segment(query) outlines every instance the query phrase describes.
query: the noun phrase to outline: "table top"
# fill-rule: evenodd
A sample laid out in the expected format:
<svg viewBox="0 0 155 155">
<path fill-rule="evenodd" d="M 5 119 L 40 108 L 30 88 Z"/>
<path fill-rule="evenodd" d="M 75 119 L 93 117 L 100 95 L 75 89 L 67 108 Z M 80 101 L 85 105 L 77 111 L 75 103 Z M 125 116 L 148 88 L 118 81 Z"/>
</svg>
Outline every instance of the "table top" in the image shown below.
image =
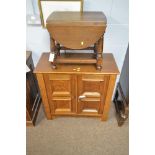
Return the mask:
<svg viewBox="0 0 155 155">
<path fill-rule="evenodd" d="M 77 74 L 110 74 L 119 74 L 119 71 L 114 58 L 112 54 L 110 53 L 104 53 L 103 56 L 103 67 L 101 71 L 97 70 L 95 64 L 79 64 L 81 65 L 75 64 L 57 64 L 57 69 L 52 69 L 51 64 L 52 63 L 48 61 L 50 53 L 42 53 L 42 54 L 38 63 L 34 71 L 34 73 L 61 73 L 72 74 L 70 73 Z"/>
<path fill-rule="evenodd" d="M 50 25 L 60 25 L 67 26 L 65 25 L 72 26 L 76 26 L 74 25 L 79 26 L 106 26 L 107 22 L 106 16 L 105 16 L 103 12 L 80 12 L 64 11 L 62 12 L 56 11 L 52 13 L 51 13 L 47 19 L 46 23 Z"/>
</svg>

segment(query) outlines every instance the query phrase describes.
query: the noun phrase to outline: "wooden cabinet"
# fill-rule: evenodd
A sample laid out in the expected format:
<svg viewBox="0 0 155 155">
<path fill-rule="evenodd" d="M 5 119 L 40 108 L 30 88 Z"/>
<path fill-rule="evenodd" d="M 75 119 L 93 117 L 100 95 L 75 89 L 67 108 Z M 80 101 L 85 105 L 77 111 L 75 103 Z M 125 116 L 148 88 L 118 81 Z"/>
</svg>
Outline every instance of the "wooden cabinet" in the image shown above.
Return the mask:
<svg viewBox="0 0 155 155">
<path fill-rule="evenodd" d="M 26 53 L 26 63 L 30 70 L 30 71 L 26 73 L 26 124 L 27 126 L 31 125 L 31 126 L 35 125 L 35 123 L 41 102 L 41 100 L 38 86 L 36 78 L 34 74 L 33 75 L 34 66 L 32 58 L 32 52 L 28 51 Z"/>
<path fill-rule="evenodd" d="M 99 116 L 103 120 L 107 120 L 111 101 L 111 97 L 112 95 L 116 77 L 119 72 L 116 64 L 112 55 L 113 54 L 104 54 L 104 60 L 103 67 L 101 71 L 97 71 L 94 65 L 65 65 L 59 65 L 59 69 L 52 69 L 50 62 L 48 62 L 49 53 L 43 53 L 37 66 L 34 72 L 36 73 L 40 89 L 45 110 L 46 115 L 48 119 L 52 119 L 53 116 L 61 115 L 84 116 Z"/>
</svg>

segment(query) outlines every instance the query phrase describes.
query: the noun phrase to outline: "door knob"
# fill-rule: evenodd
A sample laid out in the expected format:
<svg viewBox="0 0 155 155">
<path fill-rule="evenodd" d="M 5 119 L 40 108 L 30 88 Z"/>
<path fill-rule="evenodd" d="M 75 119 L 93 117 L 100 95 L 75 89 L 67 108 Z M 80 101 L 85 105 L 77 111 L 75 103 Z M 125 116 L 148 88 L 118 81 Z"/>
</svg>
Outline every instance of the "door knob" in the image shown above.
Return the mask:
<svg viewBox="0 0 155 155">
<path fill-rule="evenodd" d="M 81 97 L 80 95 L 78 99 L 80 100 L 84 98 L 86 98 L 86 96 L 85 95 L 81 95 Z"/>
</svg>

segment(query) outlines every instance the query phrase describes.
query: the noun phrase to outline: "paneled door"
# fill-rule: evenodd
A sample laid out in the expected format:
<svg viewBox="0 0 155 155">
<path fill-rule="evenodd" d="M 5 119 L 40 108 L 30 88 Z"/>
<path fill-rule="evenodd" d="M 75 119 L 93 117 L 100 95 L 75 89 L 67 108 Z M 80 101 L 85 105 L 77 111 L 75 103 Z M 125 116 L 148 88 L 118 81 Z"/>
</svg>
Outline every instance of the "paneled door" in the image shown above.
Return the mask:
<svg viewBox="0 0 155 155">
<path fill-rule="evenodd" d="M 103 113 L 104 103 L 106 95 L 107 90 L 106 92 L 108 86 L 109 76 L 103 75 L 79 75 L 78 77 L 77 92 L 77 96 L 78 104 L 77 102 L 78 108 L 78 113 L 86 113 L 97 114 L 101 114 Z"/>
<path fill-rule="evenodd" d="M 74 113 L 76 112 L 76 108 L 75 104 L 76 100 L 75 91 L 75 76 L 66 74 L 45 74 L 44 77 L 47 93 L 50 106 L 52 115 L 53 114 L 67 114 Z"/>
</svg>

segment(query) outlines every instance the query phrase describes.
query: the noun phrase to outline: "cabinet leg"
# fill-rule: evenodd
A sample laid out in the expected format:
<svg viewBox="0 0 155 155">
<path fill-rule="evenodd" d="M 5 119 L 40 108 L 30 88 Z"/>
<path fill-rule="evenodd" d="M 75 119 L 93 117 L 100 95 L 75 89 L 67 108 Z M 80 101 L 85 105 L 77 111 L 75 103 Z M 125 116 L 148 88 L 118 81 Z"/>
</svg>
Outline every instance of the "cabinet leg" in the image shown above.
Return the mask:
<svg viewBox="0 0 155 155">
<path fill-rule="evenodd" d="M 57 56 L 60 56 L 60 44 L 58 42 L 56 46 L 57 50 Z"/>
</svg>

